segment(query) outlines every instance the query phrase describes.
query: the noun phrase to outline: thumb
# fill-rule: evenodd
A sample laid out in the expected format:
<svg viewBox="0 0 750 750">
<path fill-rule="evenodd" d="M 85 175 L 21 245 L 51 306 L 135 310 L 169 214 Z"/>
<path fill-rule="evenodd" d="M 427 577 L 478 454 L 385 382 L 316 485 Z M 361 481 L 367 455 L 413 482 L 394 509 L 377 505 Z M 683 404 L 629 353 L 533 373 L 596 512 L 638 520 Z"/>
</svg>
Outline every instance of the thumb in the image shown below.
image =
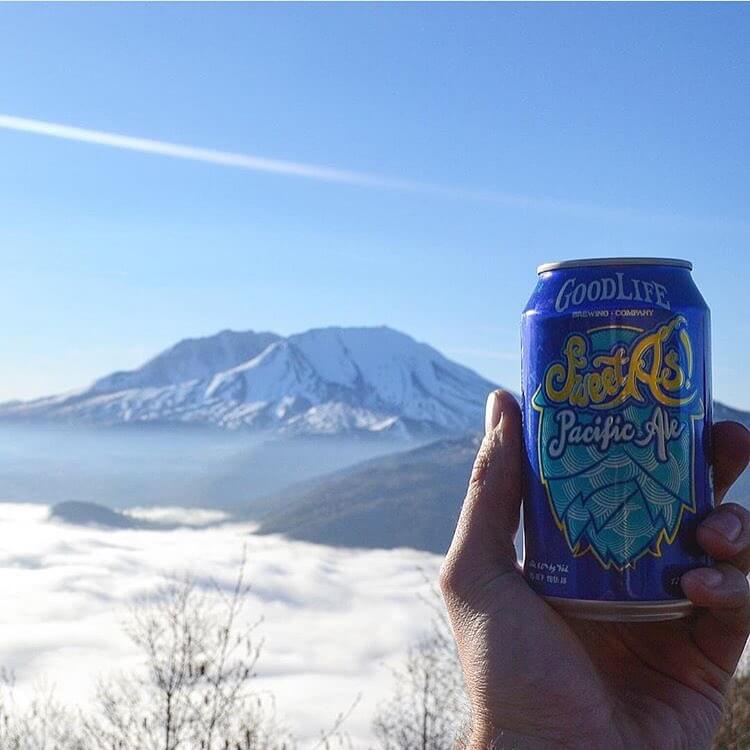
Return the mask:
<svg viewBox="0 0 750 750">
<path fill-rule="evenodd" d="M 521 420 L 519 407 L 514 397 L 506 391 L 498 390 L 490 394 L 487 402 L 486 432 L 473 466 L 468 488 L 452 543 L 443 566 L 443 581 L 448 578 L 466 581 L 497 574 L 498 569 L 517 569 L 515 548 L 513 542 L 518 527 L 521 498 Z"/>
</svg>

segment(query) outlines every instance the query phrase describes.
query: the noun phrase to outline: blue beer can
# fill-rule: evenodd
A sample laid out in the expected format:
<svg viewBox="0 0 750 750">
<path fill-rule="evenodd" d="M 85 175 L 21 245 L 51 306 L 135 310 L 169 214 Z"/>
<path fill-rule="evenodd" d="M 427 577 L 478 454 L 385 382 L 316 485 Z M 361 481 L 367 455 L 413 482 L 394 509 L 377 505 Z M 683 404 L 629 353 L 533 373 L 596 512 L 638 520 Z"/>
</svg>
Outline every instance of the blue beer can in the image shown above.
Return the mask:
<svg viewBox="0 0 750 750">
<path fill-rule="evenodd" d="M 646 258 L 605 258 L 551 263 L 538 267 L 538 283 L 522 317 L 522 403 L 525 449 L 524 528 L 524 573 L 529 585 L 563 613 L 588 619 L 615 620 L 665 620 L 686 616 L 692 607 L 681 592 L 680 577 L 689 569 L 712 564 L 696 543 L 696 527 L 714 505 L 710 458 L 711 394 L 709 310 L 691 277 L 692 263 L 682 260 Z"/>
</svg>

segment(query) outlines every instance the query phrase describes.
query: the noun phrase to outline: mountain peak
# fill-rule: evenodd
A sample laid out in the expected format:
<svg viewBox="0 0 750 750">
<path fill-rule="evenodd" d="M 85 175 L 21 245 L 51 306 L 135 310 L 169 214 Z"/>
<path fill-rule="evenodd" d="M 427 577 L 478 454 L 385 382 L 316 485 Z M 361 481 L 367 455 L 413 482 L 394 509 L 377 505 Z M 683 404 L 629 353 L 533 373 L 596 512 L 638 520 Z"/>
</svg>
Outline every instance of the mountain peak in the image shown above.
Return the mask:
<svg viewBox="0 0 750 750">
<path fill-rule="evenodd" d="M 108 375 L 71 397 L 64 396 L 0 407 L 0 416 L 59 418 L 109 423 L 144 421 L 205 423 L 231 428 L 251 428 L 293 433 L 392 432 L 399 434 L 458 434 L 481 427 L 484 398 L 494 384 L 403 333 L 386 326 L 317 328 L 285 338 L 266 332 L 224 330 L 209 337 L 184 339 L 134 370 Z"/>
<path fill-rule="evenodd" d="M 258 355 L 271 344 L 280 339 L 279 335 L 269 332 L 256 332 L 251 330 L 239 332 L 226 329 L 210 336 L 183 339 L 134 370 L 115 372 L 94 382 L 89 390 L 96 393 L 108 393 L 135 388 L 162 387 L 188 381 L 206 378 L 236 366 Z"/>
</svg>

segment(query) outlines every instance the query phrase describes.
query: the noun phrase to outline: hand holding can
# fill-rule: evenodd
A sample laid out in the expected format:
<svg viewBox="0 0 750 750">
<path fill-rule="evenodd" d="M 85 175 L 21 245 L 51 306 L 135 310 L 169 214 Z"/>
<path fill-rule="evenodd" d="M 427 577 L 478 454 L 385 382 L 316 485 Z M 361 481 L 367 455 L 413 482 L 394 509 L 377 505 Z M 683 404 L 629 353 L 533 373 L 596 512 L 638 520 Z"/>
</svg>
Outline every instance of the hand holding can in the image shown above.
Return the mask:
<svg viewBox="0 0 750 750">
<path fill-rule="evenodd" d="M 635 620 L 673 619 L 687 615 L 692 606 L 680 589 L 680 578 L 687 570 L 711 564 L 696 542 L 697 525 L 713 507 L 710 459 L 711 396 L 709 311 L 691 277 L 689 261 L 663 259 L 608 258 L 541 265 L 538 284 L 522 318 L 522 391 L 526 468 L 524 513 L 525 535 L 525 574 L 529 584 L 559 610 L 588 619 Z"/>
</svg>

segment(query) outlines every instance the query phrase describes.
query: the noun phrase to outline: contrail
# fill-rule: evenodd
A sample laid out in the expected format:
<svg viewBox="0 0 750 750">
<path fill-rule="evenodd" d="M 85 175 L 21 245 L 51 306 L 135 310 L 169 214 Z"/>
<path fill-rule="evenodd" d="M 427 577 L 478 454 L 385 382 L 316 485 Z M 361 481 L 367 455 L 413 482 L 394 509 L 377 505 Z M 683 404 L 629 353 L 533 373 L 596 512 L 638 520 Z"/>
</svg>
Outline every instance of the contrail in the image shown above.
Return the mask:
<svg viewBox="0 0 750 750">
<path fill-rule="evenodd" d="M 502 203 L 517 206 L 539 204 L 539 200 L 516 195 L 463 189 L 432 183 L 408 180 L 293 161 L 273 159 L 254 155 L 197 147 L 44 121 L 0 114 L 0 128 L 11 130 L 121 149 L 219 165 L 266 173 L 362 187 L 412 192 Z M 561 207 L 565 204 L 550 201 L 548 207 Z"/>
<path fill-rule="evenodd" d="M 0 128 L 135 151 L 256 171 L 369 187 L 379 187 L 403 189 L 413 185 L 407 181 L 394 180 L 374 175 L 283 160 L 270 159 L 258 156 L 196 147 L 102 131 L 87 129 L 55 123 L 0 114 Z"/>
<path fill-rule="evenodd" d="M 32 119 L 0 114 L 0 129 L 4 129 L 115 148 L 260 172 L 374 189 L 408 192 L 490 203 L 522 209 L 542 210 L 609 220 L 623 220 L 707 228 L 730 227 L 746 230 L 750 229 L 747 222 L 646 212 L 495 191 L 479 190 L 404 179 L 313 164 L 268 158 L 255 155 L 210 149 Z"/>
</svg>

